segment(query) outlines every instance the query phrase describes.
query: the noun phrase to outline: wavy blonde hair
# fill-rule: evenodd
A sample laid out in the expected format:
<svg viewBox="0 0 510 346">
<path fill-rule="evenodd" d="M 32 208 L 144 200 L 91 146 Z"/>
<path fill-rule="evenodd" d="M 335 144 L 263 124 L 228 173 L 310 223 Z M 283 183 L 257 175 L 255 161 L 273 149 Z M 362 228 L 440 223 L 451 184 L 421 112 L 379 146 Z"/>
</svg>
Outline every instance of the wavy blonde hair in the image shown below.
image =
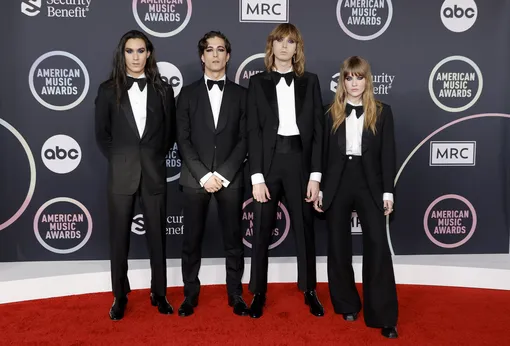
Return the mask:
<svg viewBox="0 0 510 346">
<path fill-rule="evenodd" d="M 329 110 L 333 121 L 332 132 L 336 132 L 338 128 L 345 120 L 346 116 L 345 112 L 347 100 L 347 93 L 344 82 L 347 77 L 352 76 L 361 77 L 365 78 L 365 89 L 362 96 L 362 102 L 364 109 L 364 129 L 370 129 L 375 135 L 377 118 L 381 111 L 383 105 L 378 101 L 376 101 L 374 95 L 371 68 L 368 61 L 358 56 L 352 56 L 345 60 L 341 66 L 339 78 L 334 101 Z"/>
<path fill-rule="evenodd" d="M 302 76 L 305 69 L 305 64 L 304 45 L 302 37 L 297 27 L 289 23 L 282 23 L 273 29 L 269 35 L 266 43 L 264 63 L 267 71 L 270 72 L 275 68 L 274 61 L 275 60 L 273 52 L 273 41 L 288 37 L 296 42 L 296 51 L 292 61 L 293 69 L 297 76 Z"/>
</svg>

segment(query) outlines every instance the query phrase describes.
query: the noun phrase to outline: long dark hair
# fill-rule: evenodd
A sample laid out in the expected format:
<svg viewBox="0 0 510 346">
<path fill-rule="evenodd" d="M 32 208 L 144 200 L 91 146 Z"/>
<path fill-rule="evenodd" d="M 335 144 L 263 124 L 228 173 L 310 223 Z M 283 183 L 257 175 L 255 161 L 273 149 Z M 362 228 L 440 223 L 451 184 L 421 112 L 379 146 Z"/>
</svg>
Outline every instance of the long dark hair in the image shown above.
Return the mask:
<svg viewBox="0 0 510 346">
<path fill-rule="evenodd" d="M 117 101 L 119 105 L 121 97 L 127 86 L 126 65 L 124 52 L 126 43 L 129 39 L 140 39 L 144 40 L 147 51 L 151 53 L 147 59 L 144 71 L 148 84 L 152 84 L 163 99 L 165 95 L 165 84 L 160 75 L 157 65 L 155 55 L 155 49 L 152 43 L 145 34 L 137 30 L 131 30 L 123 35 L 119 42 L 114 54 L 112 70 L 110 75 L 110 79 L 115 89 Z"/>
</svg>

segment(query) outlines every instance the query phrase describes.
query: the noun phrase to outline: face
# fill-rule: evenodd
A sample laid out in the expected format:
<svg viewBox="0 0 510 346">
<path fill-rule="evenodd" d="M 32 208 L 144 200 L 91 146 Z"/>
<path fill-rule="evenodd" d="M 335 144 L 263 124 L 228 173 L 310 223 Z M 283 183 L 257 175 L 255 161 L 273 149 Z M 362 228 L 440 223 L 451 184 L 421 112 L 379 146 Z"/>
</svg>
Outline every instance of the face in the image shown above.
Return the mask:
<svg viewBox="0 0 510 346">
<path fill-rule="evenodd" d="M 346 91 L 349 98 L 356 99 L 360 98 L 365 90 L 366 80 L 366 78 L 362 76 L 358 76 L 350 74 L 345 78 L 344 82 L 344 86 Z"/>
<path fill-rule="evenodd" d="M 225 72 L 227 62 L 229 61 L 230 56 L 227 52 L 224 40 L 219 37 L 214 37 L 207 40 L 207 46 L 202 55 L 201 59 L 204 64 L 204 68 L 206 73 L 218 73 Z"/>
<path fill-rule="evenodd" d="M 296 52 L 297 46 L 297 42 L 288 37 L 278 39 L 273 41 L 273 53 L 276 59 L 282 62 L 286 62 L 291 61 Z"/>
<path fill-rule="evenodd" d="M 125 46 L 124 50 L 124 54 L 126 66 L 126 72 L 132 76 L 137 77 L 144 73 L 146 63 L 151 53 L 147 51 L 146 45 L 144 40 L 139 38 L 135 38 L 127 40 Z"/>
</svg>

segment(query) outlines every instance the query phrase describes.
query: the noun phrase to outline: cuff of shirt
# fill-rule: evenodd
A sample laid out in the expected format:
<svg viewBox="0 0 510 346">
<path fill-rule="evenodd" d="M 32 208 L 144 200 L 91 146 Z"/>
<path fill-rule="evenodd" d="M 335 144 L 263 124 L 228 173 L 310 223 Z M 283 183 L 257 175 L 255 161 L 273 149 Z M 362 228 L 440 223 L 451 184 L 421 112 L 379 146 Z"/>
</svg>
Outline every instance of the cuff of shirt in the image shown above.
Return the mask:
<svg viewBox="0 0 510 346">
<path fill-rule="evenodd" d="M 319 198 L 321 198 L 322 200 L 323 196 L 323 191 L 319 191 Z"/>
<path fill-rule="evenodd" d="M 219 173 L 215 171 L 213 174 L 217 177 L 222 181 L 222 184 L 226 189 L 230 183 L 230 181 L 229 181 L 219 174 Z"/>
<path fill-rule="evenodd" d="M 322 173 L 318 172 L 312 172 L 310 175 L 309 181 L 310 180 L 316 181 L 320 183 L 321 181 Z"/>
<path fill-rule="evenodd" d="M 200 182 L 201 187 L 204 187 L 205 184 L 213 174 L 213 173 L 210 172 L 208 173 L 200 179 L 199 184 Z"/>
<path fill-rule="evenodd" d="M 383 201 L 386 200 L 388 200 L 392 202 L 394 201 L 393 198 L 393 194 L 391 193 L 384 193 L 383 196 Z"/>
<path fill-rule="evenodd" d="M 252 185 L 263 183 L 265 183 L 264 177 L 262 173 L 256 173 L 251 176 L 251 179 Z"/>
</svg>

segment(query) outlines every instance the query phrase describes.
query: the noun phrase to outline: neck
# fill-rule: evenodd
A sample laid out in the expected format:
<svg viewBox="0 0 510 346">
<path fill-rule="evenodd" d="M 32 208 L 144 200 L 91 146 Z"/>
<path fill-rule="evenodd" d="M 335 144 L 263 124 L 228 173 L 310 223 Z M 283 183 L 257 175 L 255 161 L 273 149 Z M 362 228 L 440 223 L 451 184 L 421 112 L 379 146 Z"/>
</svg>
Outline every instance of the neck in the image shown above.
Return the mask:
<svg viewBox="0 0 510 346">
<path fill-rule="evenodd" d="M 347 100 L 351 103 L 357 105 L 361 104 L 362 102 L 362 97 L 361 95 L 357 97 L 355 97 L 347 96 Z"/>
<path fill-rule="evenodd" d="M 225 75 L 225 69 L 219 71 L 215 71 L 205 70 L 204 72 L 207 77 L 213 80 L 217 80 L 221 78 Z"/>
<path fill-rule="evenodd" d="M 275 58 L 274 65 L 279 72 L 285 72 L 291 69 L 292 67 L 292 60 L 284 61 L 279 60 Z"/>
<path fill-rule="evenodd" d="M 127 71 L 129 72 L 126 73 L 135 78 L 139 78 L 140 76 L 144 74 L 144 70 L 140 72 Z"/>
</svg>

